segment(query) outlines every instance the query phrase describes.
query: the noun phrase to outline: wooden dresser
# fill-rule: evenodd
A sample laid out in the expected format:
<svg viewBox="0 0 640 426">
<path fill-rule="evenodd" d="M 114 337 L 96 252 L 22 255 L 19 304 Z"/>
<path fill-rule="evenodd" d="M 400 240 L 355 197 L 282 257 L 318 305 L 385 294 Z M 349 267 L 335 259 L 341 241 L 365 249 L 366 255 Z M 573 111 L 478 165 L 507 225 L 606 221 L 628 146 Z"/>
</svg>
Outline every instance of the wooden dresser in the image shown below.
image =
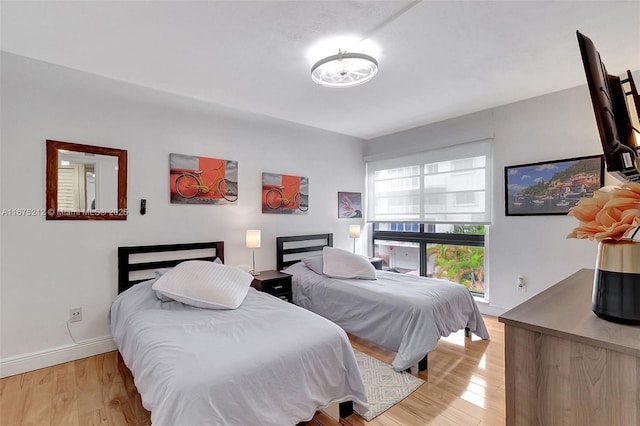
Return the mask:
<svg viewBox="0 0 640 426">
<path fill-rule="evenodd" d="M 504 314 L 499 319 L 505 326 L 505 355 L 506 411 L 507 425 L 595 425 L 619 426 L 640 425 L 640 326 L 621 325 L 598 318 L 591 310 L 591 299 L 594 270 L 583 269 Z"/>
</svg>

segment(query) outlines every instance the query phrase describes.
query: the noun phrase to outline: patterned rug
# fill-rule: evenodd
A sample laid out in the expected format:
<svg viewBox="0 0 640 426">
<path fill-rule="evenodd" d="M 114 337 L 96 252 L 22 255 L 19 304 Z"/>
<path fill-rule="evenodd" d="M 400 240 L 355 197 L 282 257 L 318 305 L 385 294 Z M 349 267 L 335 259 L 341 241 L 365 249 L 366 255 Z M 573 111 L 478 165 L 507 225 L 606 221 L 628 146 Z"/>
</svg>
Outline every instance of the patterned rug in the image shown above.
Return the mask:
<svg viewBox="0 0 640 426">
<path fill-rule="evenodd" d="M 354 403 L 354 410 L 362 417 L 366 420 L 370 421 L 409 395 L 423 384 L 423 380 L 408 373 L 404 372 L 401 373 L 395 372 L 391 366 L 354 349 L 355 356 L 366 388 L 367 397 L 369 402 L 369 407 L 368 411 Z"/>
</svg>

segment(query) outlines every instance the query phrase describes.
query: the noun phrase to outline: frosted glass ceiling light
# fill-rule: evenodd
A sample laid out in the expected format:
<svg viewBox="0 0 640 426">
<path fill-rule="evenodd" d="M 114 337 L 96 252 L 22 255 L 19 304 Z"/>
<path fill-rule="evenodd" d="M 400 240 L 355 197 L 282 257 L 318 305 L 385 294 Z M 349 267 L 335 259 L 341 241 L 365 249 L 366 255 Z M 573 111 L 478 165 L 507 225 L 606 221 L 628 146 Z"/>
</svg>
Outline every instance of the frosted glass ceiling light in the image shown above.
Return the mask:
<svg viewBox="0 0 640 426">
<path fill-rule="evenodd" d="M 338 54 L 327 57 L 315 63 L 311 69 L 311 76 L 313 81 L 325 87 L 338 88 L 355 86 L 366 82 L 370 80 L 377 74 L 378 68 L 378 63 L 374 58 L 368 55 L 359 53 L 350 53 L 339 50 Z"/>
</svg>

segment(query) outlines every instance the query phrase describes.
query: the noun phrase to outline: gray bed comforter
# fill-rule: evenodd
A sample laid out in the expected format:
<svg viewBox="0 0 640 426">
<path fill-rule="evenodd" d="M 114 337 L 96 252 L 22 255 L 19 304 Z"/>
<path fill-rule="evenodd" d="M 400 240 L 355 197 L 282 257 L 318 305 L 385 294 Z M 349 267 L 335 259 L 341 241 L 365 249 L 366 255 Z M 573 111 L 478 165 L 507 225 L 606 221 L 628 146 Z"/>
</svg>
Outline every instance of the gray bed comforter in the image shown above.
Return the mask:
<svg viewBox="0 0 640 426">
<path fill-rule="evenodd" d="M 151 411 L 151 419 L 154 426 L 221 425 L 293 425 L 311 418 L 317 409 L 323 408 L 334 402 L 351 401 L 367 406 L 366 393 L 353 351 L 346 335 L 338 326 L 310 312 L 250 288 L 245 300 L 237 310 L 199 309 L 177 302 L 162 303 L 154 294 L 150 281 L 135 286 L 118 296 L 112 304 L 110 316 L 112 334 L 125 363 L 132 372 L 144 407 Z"/>
<path fill-rule="evenodd" d="M 435 348 L 440 338 L 466 327 L 482 339 L 488 339 L 489 335 L 479 310 L 472 296 L 465 287 L 447 281 L 376 270 L 377 280 L 335 279 L 313 272 L 301 262 L 288 267 L 285 272 L 293 275 L 293 298 L 295 303 L 334 322 L 350 333 L 397 352 L 392 365 L 397 372 L 415 366 L 430 351 Z"/>
</svg>

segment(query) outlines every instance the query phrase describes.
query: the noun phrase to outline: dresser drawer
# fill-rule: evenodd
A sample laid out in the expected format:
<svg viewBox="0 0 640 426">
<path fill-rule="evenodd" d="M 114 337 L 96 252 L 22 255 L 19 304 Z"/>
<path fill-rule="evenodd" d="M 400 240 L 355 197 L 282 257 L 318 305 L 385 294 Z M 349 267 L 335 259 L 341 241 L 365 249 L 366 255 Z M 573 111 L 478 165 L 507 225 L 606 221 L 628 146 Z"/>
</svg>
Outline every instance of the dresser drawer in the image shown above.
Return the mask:
<svg viewBox="0 0 640 426">
<path fill-rule="evenodd" d="M 266 282 L 262 282 L 261 287 L 261 291 L 274 295 L 278 295 L 291 293 L 291 281 L 290 277 L 287 279 L 275 280 L 271 280 Z"/>
</svg>

